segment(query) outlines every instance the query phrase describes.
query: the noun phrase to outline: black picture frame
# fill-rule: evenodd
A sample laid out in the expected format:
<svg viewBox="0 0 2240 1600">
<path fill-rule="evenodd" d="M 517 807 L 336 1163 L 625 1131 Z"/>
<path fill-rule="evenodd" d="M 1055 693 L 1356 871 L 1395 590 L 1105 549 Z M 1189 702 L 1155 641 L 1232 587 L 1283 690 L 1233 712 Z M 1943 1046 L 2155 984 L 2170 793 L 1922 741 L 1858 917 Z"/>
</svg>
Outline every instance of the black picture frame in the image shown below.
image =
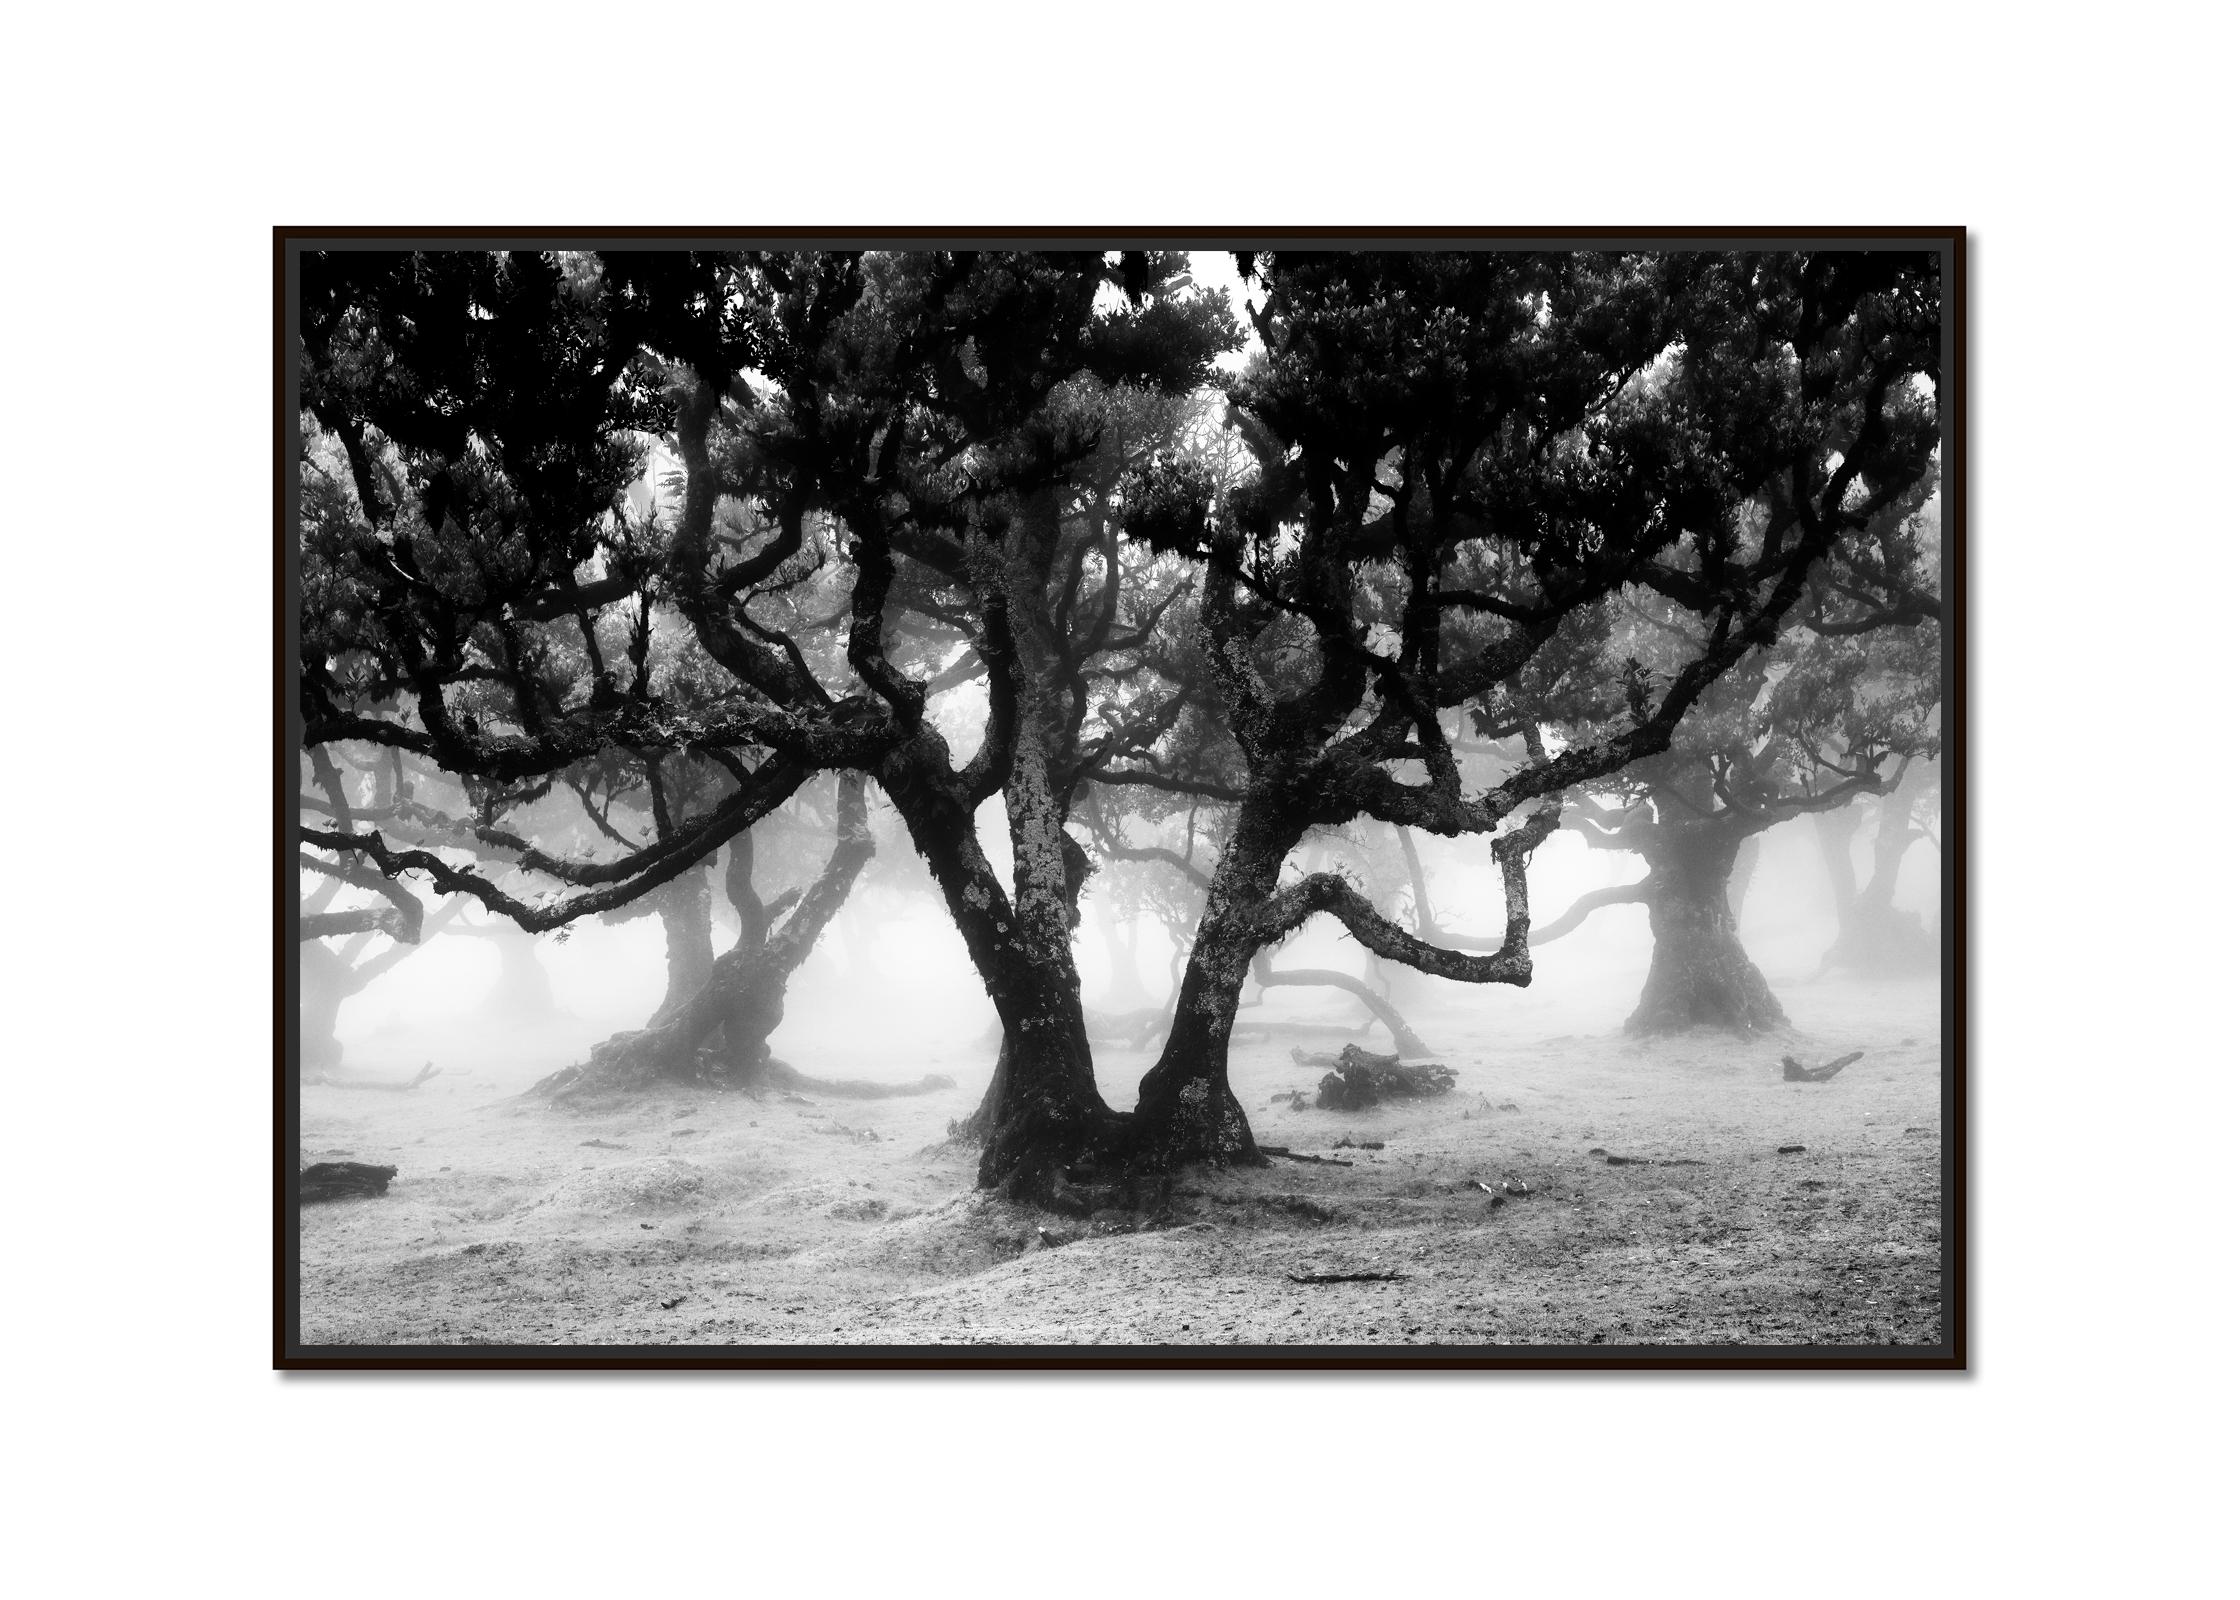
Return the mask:
<svg viewBox="0 0 2240 1600">
<path fill-rule="evenodd" d="M 1964 227 L 1465 227 L 1411 230 L 1342 228 L 844 229 L 641 227 L 493 228 L 281 225 L 274 228 L 274 1119 L 274 1368 L 291 1373 L 354 1371 L 1050 1370 L 1610 1370 L 1966 1372 L 1969 1363 L 1968 656 L 1968 234 Z M 667 248 L 781 246 L 801 249 L 960 246 L 985 248 L 1406 249 L 1866 249 L 1934 252 L 1944 265 L 1943 448 L 1945 720 L 1942 856 L 1942 1006 L 1943 1342 L 1934 1346 L 1092 1346 L 305 1346 L 300 1337 L 295 1133 L 300 1115 L 294 822 L 296 755 L 301 743 L 295 704 L 295 266 L 305 250 L 336 248 L 592 248 L 622 246 Z"/>
</svg>

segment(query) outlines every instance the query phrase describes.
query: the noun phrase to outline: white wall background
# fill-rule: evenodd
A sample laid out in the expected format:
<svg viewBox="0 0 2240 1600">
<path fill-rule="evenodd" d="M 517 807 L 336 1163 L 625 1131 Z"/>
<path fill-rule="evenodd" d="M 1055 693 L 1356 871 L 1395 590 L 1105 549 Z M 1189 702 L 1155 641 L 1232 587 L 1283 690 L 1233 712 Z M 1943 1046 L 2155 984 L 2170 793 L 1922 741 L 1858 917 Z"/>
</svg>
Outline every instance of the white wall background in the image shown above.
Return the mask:
<svg viewBox="0 0 2240 1600">
<path fill-rule="evenodd" d="M 2230 57 L 2210 7 L 1657 5 L 929 6 L 459 6 L 30 9 L 8 29 L 5 445 L 10 466 L 8 1087 L 10 1565 L 28 1593 L 384 1594 L 917 1593 L 1786 1594 L 2200 1592 L 2228 1480 L 2232 1091 L 2226 865 L 2167 797 L 2218 793 L 2229 772 L 2233 336 Z M 1966 224 L 1973 230 L 1974 1358 L 1968 1379 L 1574 1376 L 282 1378 L 269 1373 L 270 234 L 279 221 L 531 224 Z M 2102 894 L 2158 935 L 2128 944 L 2094 921 Z"/>
</svg>

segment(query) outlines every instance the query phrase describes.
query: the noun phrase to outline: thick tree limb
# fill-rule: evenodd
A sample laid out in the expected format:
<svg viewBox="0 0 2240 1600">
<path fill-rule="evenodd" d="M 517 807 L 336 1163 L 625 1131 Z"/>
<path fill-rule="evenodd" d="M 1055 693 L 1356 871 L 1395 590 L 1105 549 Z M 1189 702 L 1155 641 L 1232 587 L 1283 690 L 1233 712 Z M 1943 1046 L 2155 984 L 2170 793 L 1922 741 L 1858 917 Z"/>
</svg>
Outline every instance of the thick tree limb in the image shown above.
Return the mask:
<svg viewBox="0 0 2240 1600">
<path fill-rule="evenodd" d="M 477 872 L 457 867 L 428 850 L 395 848 L 379 835 L 299 828 L 301 842 L 324 850 L 361 853 L 391 879 L 407 871 L 425 872 L 444 893 L 468 895 L 532 933 L 548 931 L 584 917 L 624 905 L 703 862 L 721 845 L 776 808 L 805 781 L 806 772 L 790 763 L 774 763 L 755 774 L 769 777 L 765 787 L 740 791 L 697 827 L 647 849 L 634 859 L 641 868 L 634 876 L 543 906 L 529 904 L 503 891 Z"/>
<path fill-rule="evenodd" d="M 387 933 L 405 946 L 419 942 L 424 911 L 421 901 L 400 883 L 346 861 L 329 861 L 313 855 L 299 855 L 299 869 L 334 878 L 384 897 L 393 909 L 365 908 L 356 911 L 312 913 L 299 919 L 299 940 L 365 932 Z"/>
<path fill-rule="evenodd" d="M 1337 916 L 1358 941 L 1378 955 L 1428 973 L 1460 982 L 1528 984 L 1533 971 L 1529 953 L 1529 901 L 1524 867 L 1531 851 L 1554 830 L 1561 811 L 1552 804 L 1537 808 L 1525 825 L 1495 839 L 1490 849 L 1502 873 L 1508 928 L 1500 950 L 1490 955 L 1473 955 L 1428 944 L 1382 916 L 1352 884 L 1332 873 L 1314 874 L 1272 895 L 1261 917 L 1267 943 L 1281 937 L 1319 911 Z"/>
</svg>

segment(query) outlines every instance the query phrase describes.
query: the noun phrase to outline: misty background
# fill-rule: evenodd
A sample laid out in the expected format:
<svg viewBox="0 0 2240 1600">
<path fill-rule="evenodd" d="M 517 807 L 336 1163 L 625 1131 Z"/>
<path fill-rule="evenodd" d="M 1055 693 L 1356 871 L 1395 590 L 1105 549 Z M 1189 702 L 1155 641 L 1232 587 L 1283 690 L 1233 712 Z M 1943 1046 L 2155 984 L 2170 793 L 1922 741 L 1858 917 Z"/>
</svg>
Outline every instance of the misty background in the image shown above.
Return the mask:
<svg viewBox="0 0 2240 1600">
<path fill-rule="evenodd" d="M 550 1010 L 509 1011 L 495 941 L 435 932 L 414 954 L 344 1003 L 336 1028 L 351 1069 L 409 1071 L 426 1062 L 492 1089 L 518 1089 L 615 1032 L 641 1026 L 661 1001 L 668 976 L 661 921 L 645 914 L 617 925 L 594 918 L 533 940 L 536 961 L 551 983 Z M 875 797 L 870 805 L 880 853 L 787 991 L 787 1016 L 770 1041 L 775 1053 L 808 1071 L 899 1082 L 942 1071 L 973 1085 L 993 1067 L 995 1013 L 930 878 L 889 807 Z M 1649 968 L 1651 940 L 1645 907 L 1615 904 L 1595 912 L 1576 930 L 1534 951 L 1534 981 L 1526 990 L 1453 984 L 1370 959 L 1334 919 L 1318 918 L 1272 954 L 1276 968 L 1335 967 L 1388 987 L 1411 1021 L 1453 1011 L 1527 1034 L 1616 1032 L 1631 1009 Z M 1737 915 L 1744 946 L 1777 990 L 1812 980 L 1837 933 L 1835 902 L 1812 818 L 1804 817 L 1766 831 Z M 1152 916 L 1124 917 L 1109 870 L 1090 879 L 1075 942 L 1088 1007 L 1109 1012 L 1170 1003 L 1172 942 Z M 1483 842 L 1414 835 L 1438 917 L 1448 930 L 1498 936 L 1500 883 Z M 1554 921 L 1581 893 L 1643 877 L 1643 861 L 1631 852 L 1592 849 L 1576 833 L 1561 831 L 1538 849 L 1529 868 L 1535 926 Z M 1240 1029 L 1271 1020 L 1363 1023 L 1368 1048 L 1390 1048 L 1359 1002 L 1333 989 L 1276 988 L 1238 1014 Z M 1937 930 L 1941 855 L 1923 844 L 1903 857 L 1894 902 Z M 767 851 L 756 877 L 767 893 L 805 881 L 824 842 L 811 827 L 797 852 Z M 980 811 L 979 841 L 1002 872 L 1011 864 L 1000 799 Z M 1129 1065 L 1106 1085 L 1124 1104 L 1132 1097 L 1139 1056 L 1099 1043 L 1100 1064 L 1126 1053 Z M 1870 868 L 1873 805 L 1851 846 L 1862 880 Z M 719 947 L 729 917 L 716 893 Z M 1131 926 L 1136 988 L 1127 986 Z"/>
</svg>

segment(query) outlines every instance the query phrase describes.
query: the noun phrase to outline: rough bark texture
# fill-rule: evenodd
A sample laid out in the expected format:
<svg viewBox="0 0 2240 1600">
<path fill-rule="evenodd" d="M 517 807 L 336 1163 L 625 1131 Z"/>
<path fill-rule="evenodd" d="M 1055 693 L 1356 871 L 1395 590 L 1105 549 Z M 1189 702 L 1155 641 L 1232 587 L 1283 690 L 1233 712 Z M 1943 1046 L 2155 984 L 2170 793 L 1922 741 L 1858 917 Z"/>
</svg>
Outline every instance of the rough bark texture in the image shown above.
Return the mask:
<svg viewBox="0 0 2240 1600">
<path fill-rule="evenodd" d="M 1014 1046 L 1009 1027 L 1004 1028 L 989 1086 L 973 1115 L 952 1126 L 951 1136 L 987 1145 L 1008 1120 L 1038 1117 L 1035 1096 L 1017 1094 L 1013 1080 Z M 1077 923 L 1079 898 L 1087 881 L 1089 865 L 1085 851 L 1069 836 L 1062 836 L 1065 874 Z M 1104 1144 L 1117 1117 L 1108 1110 L 1103 1118 L 1092 1117 L 1084 1124 L 1069 1113 L 1064 1119 L 1069 1126 L 1088 1127 L 1092 1148 Z M 1033 1190 L 1049 1164 L 1043 1162 L 1045 1146 L 1031 1142 L 1021 1148 L 1036 1152 L 1037 1171 L 1023 1179 L 1025 1189 Z M 1082 1051 L 1089 1051 L 1087 1013 L 1080 1005 L 1078 979 L 1073 983 L 1074 1007 L 1082 1015 Z M 1063 975 L 1058 979 L 1062 994 Z"/>
<path fill-rule="evenodd" d="M 984 1137 L 979 1185 L 1020 1199 L 1047 1200 L 1074 1163 L 1093 1164 L 1112 1150 L 1122 1122 L 1097 1092 L 1070 937 L 1071 898 L 1065 888 L 1065 836 L 1046 785 L 1029 784 L 1034 796 L 1011 805 L 1018 885 L 1059 865 L 1054 884 L 1038 895 L 1033 921 L 1019 910 L 978 843 L 970 798 L 954 780 L 945 746 L 934 729 L 925 728 L 880 765 L 877 777 L 927 863 L 1002 1023 L 1004 1042 L 999 1071 L 981 1108 L 961 1131 Z"/>
<path fill-rule="evenodd" d="M 1625 1025 L 1630 1034 L 1659 1034 L 1709 1025 L 1749 1033 L 1787 1026 L 1787 1017 L 1740 941 L 1728 889 L 1743 834 L 1731 826 L 1666 823 L 1644 845 L 1651 869 L 1645 888 L 1654 943 L 1650 973 L 1638 1006 Z"/>
<path fill-rule="evenodd" d="M 1267 938 L 1260 912 L 1276 887 L 1284 860 L 1305 829 L 1283 819 L 1279 807 L 1247 801 L 1209 887 L 1199 929 L 1183 973 L 1173 1024 L 1159 1059 L 1142 1080 L 1129 1136 L 1133 1162 L 1148 1170 L 1166 1170 L 1184 1163 L 1261 1164 L 1245 1112 L 1228 1085 L 1227 1052 L 1244 981 Z"/>
</svg>

